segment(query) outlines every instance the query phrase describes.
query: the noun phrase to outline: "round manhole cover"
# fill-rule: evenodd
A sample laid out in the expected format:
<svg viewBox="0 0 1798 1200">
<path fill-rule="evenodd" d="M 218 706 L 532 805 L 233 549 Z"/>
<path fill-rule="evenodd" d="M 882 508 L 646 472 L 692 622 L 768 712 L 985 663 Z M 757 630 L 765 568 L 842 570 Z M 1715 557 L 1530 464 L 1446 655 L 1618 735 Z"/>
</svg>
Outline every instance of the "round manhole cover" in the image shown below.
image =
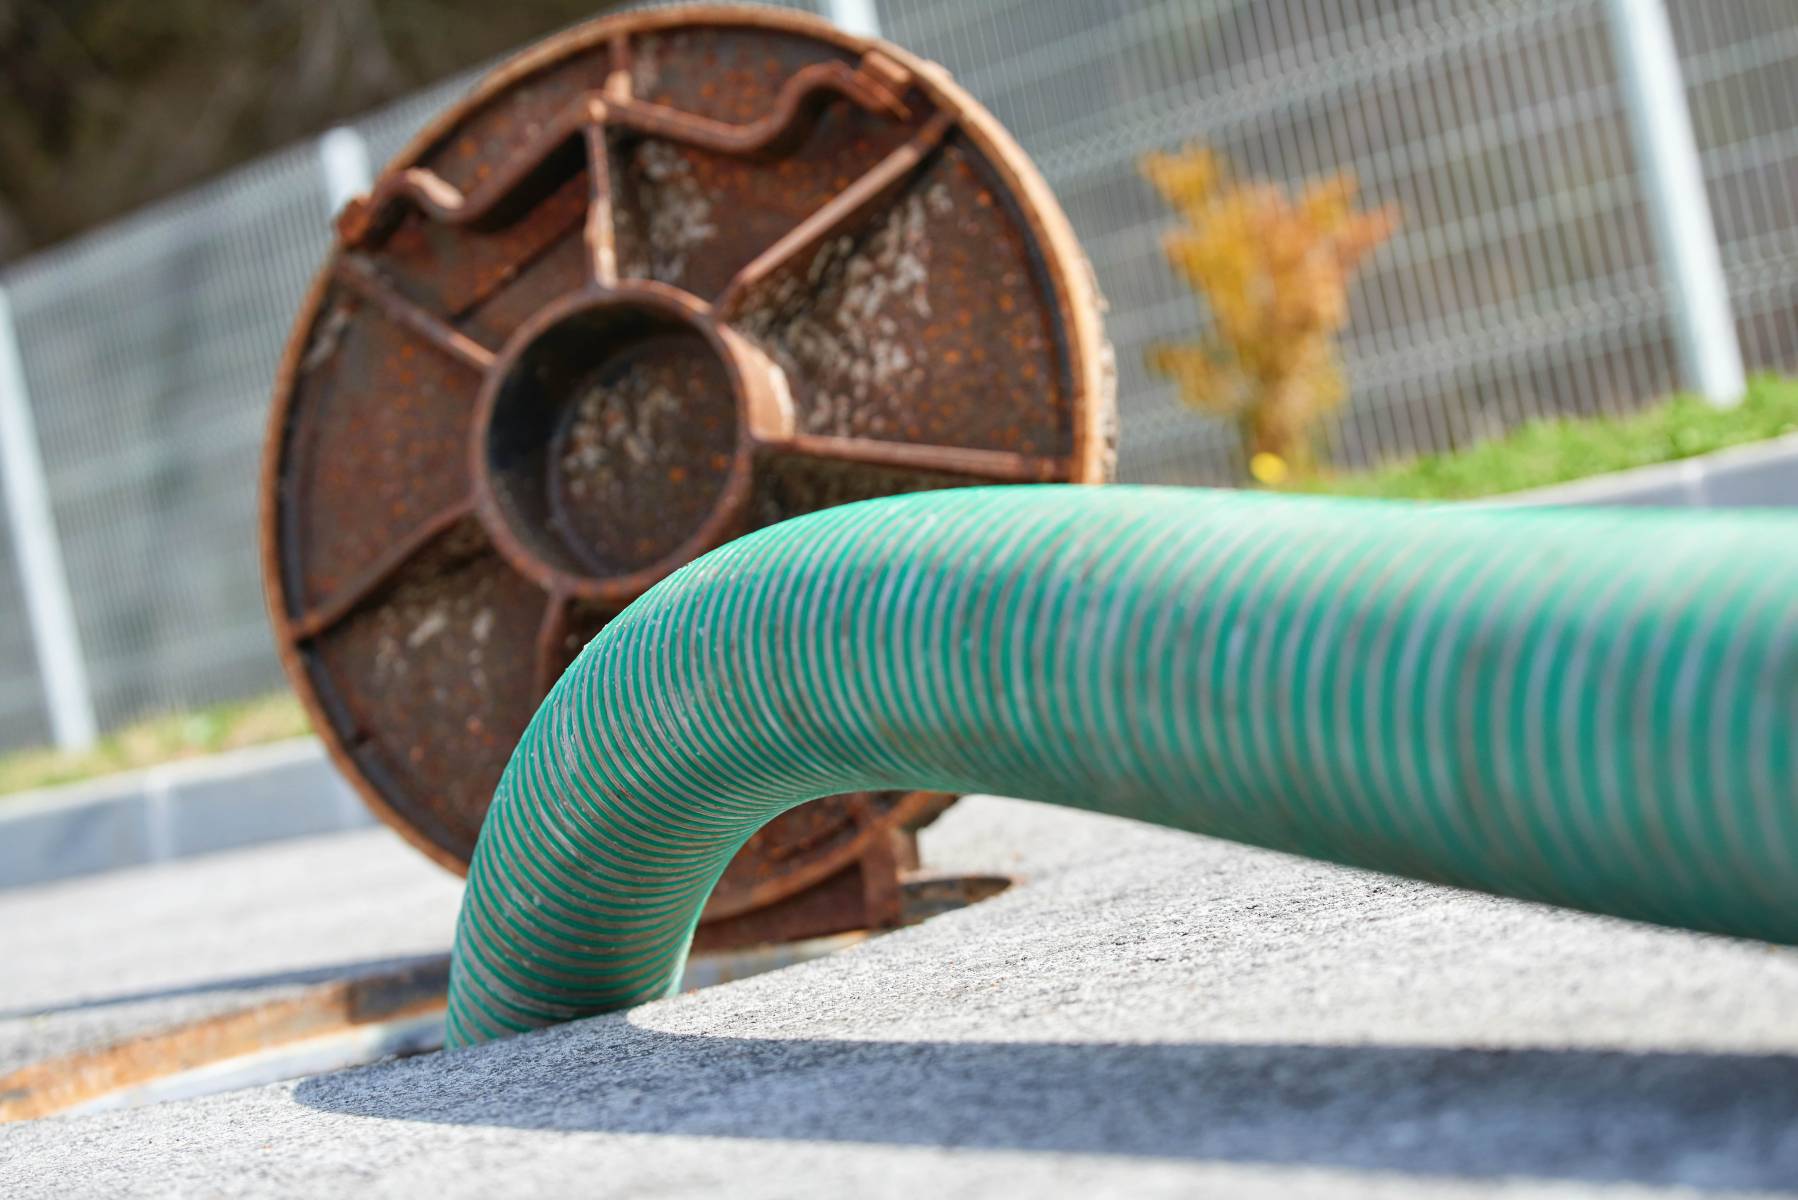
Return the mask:
<svg viewBox="0 0 1798 1200">
<path fill-rule="evenodd" d="M 340 217 L 335 245 L 299 316 L 278 381 L 263 484 L 265 573 L 279 651 L 331 752 L 379 814 L 441 864 L 463 869 L 505 761 L 546 691 L 581 646 L 633 599 L 684 562 L 747 530 L 836 503 L 921 489 L 1000 482 L 1101 481 L 1111 459 L 1109 360 L 1087 267 L 1046 187 L 998 124 L 931 64 L 807 17 L 761 10 L 692 9 L 608 17 L 551 39 L 503 65 L 422 133 Z M 737 915 L 782 899 L 839 871 L 884 831 L 918 822 L 940 802 L 923 795 L 862 794 L 807 805 L 764 829 L 731 865 L 706 915 Z"/>
</svg>

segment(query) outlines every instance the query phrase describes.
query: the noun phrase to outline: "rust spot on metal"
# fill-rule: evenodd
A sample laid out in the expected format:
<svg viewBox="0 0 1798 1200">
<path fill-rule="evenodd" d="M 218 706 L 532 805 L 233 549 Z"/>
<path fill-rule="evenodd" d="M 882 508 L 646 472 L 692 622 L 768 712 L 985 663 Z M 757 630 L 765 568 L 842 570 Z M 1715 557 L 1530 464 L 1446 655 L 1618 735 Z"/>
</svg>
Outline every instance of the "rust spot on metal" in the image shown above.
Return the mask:
<svg viewBox="0 0 1798 1200">
<path fill-rule="evenodd" d="M 333 755 L 376 811 L 445 867 L 463 870 L 504 762 L 544 692 L 581 647 L 634 597 L 691 558 L 745 531 L 837 502 L 924 488 L 998 482 L 1101 481 L 1109 471 L 1110 371 L 1089 271 L 1048 191 L 1010 137 L 936 66 L 793 12 L 704 7 L 623 14 L 566 32 L 501 67 L 418 137 L 339 218 L 337 244 L 297 322 L 278 381 L 263 478 L 264 575 L 282 659 Z M 701 942 L 805 936 L 896 921 L 895 872 L 913 856 L 907 830 L 941 807 L 940 796 L 873 794 L 820 801 L 781 818 L 746 845 L 708 906 Z"/>
</svg>

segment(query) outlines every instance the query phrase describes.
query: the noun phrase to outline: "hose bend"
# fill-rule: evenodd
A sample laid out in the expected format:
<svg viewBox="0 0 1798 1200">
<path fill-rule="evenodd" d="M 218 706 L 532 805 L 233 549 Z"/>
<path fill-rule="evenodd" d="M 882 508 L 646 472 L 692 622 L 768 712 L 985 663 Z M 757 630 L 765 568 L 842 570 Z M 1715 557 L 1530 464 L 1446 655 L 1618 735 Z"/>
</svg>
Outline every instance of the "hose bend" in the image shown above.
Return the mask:
<svg viewBox="0 0 1798 1200">
<path fill-rule="evenodd" d="M 1798 520 L 1784 514 L 1458 508 L 1148 488 L 1031 487 L 941 491 L 835 508 L 751 534 L 690 564 L 633 605 L 585 649 L 535 716 L 501 783 L 481 834 L 458 927 L 450 993 L 449 1042 L 464 1044 L 661 997 L 677 982 L 702 903 L 735 850 L 773 815 L 819 795 L 887 787 L 999 793 L 1118 815 L 1306 855 L 1631 918 L 1784 942 L 1798 941 Z"/>
</svg>

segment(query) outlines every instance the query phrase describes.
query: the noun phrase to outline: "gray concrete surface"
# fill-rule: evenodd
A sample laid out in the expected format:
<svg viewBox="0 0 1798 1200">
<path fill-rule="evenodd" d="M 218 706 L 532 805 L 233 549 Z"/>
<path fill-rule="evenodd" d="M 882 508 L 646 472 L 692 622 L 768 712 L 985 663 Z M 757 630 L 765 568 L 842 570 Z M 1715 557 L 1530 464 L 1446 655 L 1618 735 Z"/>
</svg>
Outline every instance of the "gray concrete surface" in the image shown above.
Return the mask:
<svg viewBox="0 0 1798 1200">
<path fill-rule="evenodd" d="M 1609 1196 L 1798 1190 L 1798 953 L 1472 896 L 1020 802 L 976 798 L 956 808 L 925 837 L 933 866 L 1018 872 L 1025 882 L 998 898 L 815 962 L 499 1044 L 142 1109 L 0 1127 L 0 1195 L 713 1196 Z M 162 1019 L 307 973 L 445 946 L 457 888 L 381 831 L 300 842 L 0 897 L 0 995 L 9 1039 L 73 1038 L 66 1021 L 152 1003 Z"/>
<path fill-rule="evenodd" d="M 381 829 L 312 839 L 0 893 L 0 1073 L 40 1059 L 294 993 L 306 984 L 363 973 L 447 949 L 462 884 Z"/>
<path fill-rule="evenodd" d="M 0 889 L 26 886 L 151 863 L 169 861 L 286 839 L 367 827 L 375 821 L 313 737 L 296 739 L 30 793 L 0 797 Z"/>
<path fill-rule="evenodd" d="M 1734 508 L 1739 507 L 1798 507 L 1798 435 L 1737 447 L 1703 456 L 1593 477 L 1504 497 L 1498 503 Z"/>
</svg>

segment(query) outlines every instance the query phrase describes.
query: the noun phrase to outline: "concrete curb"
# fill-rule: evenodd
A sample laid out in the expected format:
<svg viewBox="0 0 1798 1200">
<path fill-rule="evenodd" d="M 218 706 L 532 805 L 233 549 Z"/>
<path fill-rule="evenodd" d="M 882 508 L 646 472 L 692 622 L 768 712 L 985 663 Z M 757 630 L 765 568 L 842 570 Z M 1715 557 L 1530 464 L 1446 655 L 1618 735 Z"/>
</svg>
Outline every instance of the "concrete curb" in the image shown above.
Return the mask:
<svg viewBox="0 0 1798 1200">
<path fill-rule="evenodd" d="M 106 777 L 96 781 L 0 798 L 0 890 L 133 866 L 173 860 L 285 839 L 362 828 L 374 821 L 352 788 L 341 778 L 316 740 L 308 737 Z"/>
<path fill-rule="evenodd" d="M 1739 507 L 1798 507 L 1798 434 L 1719 451 L 1713 454 L 1604 475 L 1496 498 L 1486 503 L 1506 505 L 1599 505 L 1732 508 Z"/>
</svg>

